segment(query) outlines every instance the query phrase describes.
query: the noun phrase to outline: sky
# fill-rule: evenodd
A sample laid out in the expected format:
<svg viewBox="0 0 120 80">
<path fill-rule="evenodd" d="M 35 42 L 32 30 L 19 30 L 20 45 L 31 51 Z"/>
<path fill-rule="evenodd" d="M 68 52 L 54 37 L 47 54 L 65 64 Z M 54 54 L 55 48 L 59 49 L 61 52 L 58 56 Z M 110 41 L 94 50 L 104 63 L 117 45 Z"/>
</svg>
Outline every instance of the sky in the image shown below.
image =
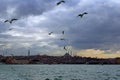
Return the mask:
<svg viewBox="0 0 120 80">
<path fill-rule="evenodd" d="M 65 45 L 67 49 L 72 55 L 76 55 L 90 57 L 109 58 L 120 57 L 120 21 L 120 0 L 65 0 L 65 3 L 63 3 L 57 6 L 56 3 L 60 1 L 61 0 L 8 0 L 0 0 L 0 54 L 9 55 L 13 54 L 16 55 L 27 55 L 28 50 L 30 50 L 32 55 L 40 54 L 40 55 L 44 54 L 51 55 L 64 55 L 67 51 L 63 49 Z M 13 22 L 12 24 L 6 23 L 3 22 L 8 19 L 9 20 L 13 18 L 17 18 L 18 20 Z M 86 12 L 89 14 L 84 15 L 82 18 L 77 15 Z M 67 39 L 64 41 L 59 39 L 64 38 Z M 51 32 L 53 32 L 53 34 L 49 35 L 47 34 Z M 62 34 L 62 32 L 63 31 L 66 33 Z M 12 30 L 8 30 L 11 29 L 12 27 Z"/>
</svg>

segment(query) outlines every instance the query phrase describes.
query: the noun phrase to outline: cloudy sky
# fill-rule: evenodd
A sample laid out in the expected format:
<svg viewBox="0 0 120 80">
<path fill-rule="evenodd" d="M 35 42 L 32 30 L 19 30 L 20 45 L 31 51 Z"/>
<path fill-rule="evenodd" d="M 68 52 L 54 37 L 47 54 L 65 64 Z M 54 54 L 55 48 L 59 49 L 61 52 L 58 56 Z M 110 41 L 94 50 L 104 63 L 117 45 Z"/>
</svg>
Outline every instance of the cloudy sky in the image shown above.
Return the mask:
<svg viewBox="0 0 120 80">
<path fill-rule="evenodd" d="M 60 5 L 56 6 L 56 3 L 60 1 L 61 0 L 0 0 L 0 54 L 8 55 L 12 54 L 17 55 L 27 55 L 27 52 L 30 48 L 32 56 L 34 54 L 38 54 L 59 55 L 63 55 L 66 51 L 62 48 L 65 46 L 70 52 L 72 51 L 74 56 L 75 55 L 85 56 L 96 57 L 101 57 L 105 58 L 112 57 L 120 57 L 120 9 L 120 1 L 118 0 L 65 0 L 65 2 Z M 11 24 L 3 22 L 7 19 L 13 19 L 11 18 L 16 18 L 20 20 L 15 21 Z M 84 16 L 82 18 L 76 16 L 79 14 L 85 12 L 89 13 L 88 14 Z M 54 33 L 52 35 L 48 35 L 49 31 Z M 65 37 L 66 41 L 59 40 Z M 62 31 L 66 31 L 64 35 L 63 36 Z M 12 30 L 8 30 L 11 29 L 12 27 Z"/>
</svg>

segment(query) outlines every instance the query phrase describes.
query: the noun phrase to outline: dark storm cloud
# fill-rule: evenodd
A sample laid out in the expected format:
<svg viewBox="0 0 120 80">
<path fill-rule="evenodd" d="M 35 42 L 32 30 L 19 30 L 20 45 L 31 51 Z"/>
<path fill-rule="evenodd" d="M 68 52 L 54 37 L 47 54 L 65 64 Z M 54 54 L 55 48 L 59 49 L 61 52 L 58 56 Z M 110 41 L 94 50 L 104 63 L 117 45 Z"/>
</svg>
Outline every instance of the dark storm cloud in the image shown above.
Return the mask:
<svg viewBox="0 0 120 80">
<path fill-rule="evenodd" d="M 54 1 L 56 0 L 28 0 L 30 1 L 26 0 L 10 0 L 4 1 L 6 0 L 0 0 L 0 8 L 1 16 L 0 14 L 1 18 L 4 14 L 4 17 L 6 14 L 6 16 L 10 15 L 6 12 L 7 8 L 9 10 L 11 8 L 15 8 L 15 10 L 12 16 L 17 17 L 24 17 L 22 16 L 26 17 L 24 16 L 35 15 L 40 15 L 44 12 L 52 9 L 55 5 L 54 6 L 55 2 Z"/>
<path fill-rule="evenodd" d="M 93 8 L 89 9 L 88 8 L 88 13 L 89 13 L 86 18 L 85 21 L 83 18 L 83 22 L 79 23 L 78 22 L 76 28 L 71 27 L 70 31 L 68 32 L 70 33 L 74 33 L 70 36 L 74 39 L 72 44 L 77 48 L 83 49 L 96 48 L 100 49 L 100 48 L 104 49 L 105 47 L 110 48 L 111 48 L 113 44 L 119 44 L 120 42 L 120 32 L 119 34 L 120 26 L 120 22 L 119 24 L 120 17 L 119 19 L 120 15 L 120 11 L 118 10 L 120 7 L 120 6 L 117 5 L 111 6 L 111 4 L 104 5 L 104 4 L 99 5 L 99 3 L 97 3 L 93 5 Z"/>
<path fill-rule="evenodd" d="M 64 37 L 68 38 L 69 39 L 72 46 L 77 48 L 78 49 L 90 49 L 88 48 L 107 49 L 105 48 L 109 49 L 112 48 L 112 45 L 119 44 L 120 40 L 120 32 L 119 34 L 120 26 L 119 20 L 120 22 L 120 12 L 119 10 L 120 6 L 117 4 L 110 1 L 101 1 L 96 0 L 89 2 L 91 1 L 86 2 L 82 7 L 78 6 L 78 4 L 74 5 L 74 9 L 73 11 L 72 8 L 73 6 L 69 7 L 69 9 L 65 11 L 61 11 L 57 13 L 56 14 L 58 15 L 51 14 L 50 20 L 51 18 L 52 20 L 53 21 L 48 21 L 48 24 L 53 25 L 48 27 L 50 27 L 49 30 L 54 31 L 58 28 L 59 30 L 56 31 L 60 32 L 60 30 L 65 30 L 65 32 L 66 32 Z M 81 19 L 81 18 L 76 17 L 80 12 L 84 12 L 82 11 L 87 11 L 88 13 L 88 15 L 87 15 Z M 57 41 L 54 42 L 60 46 L 67 44 L 65 43 L 61 43 Z M 84 1 L 86 0 L 81 0 Z M 63 17 L 60 17 L 61 16 Z M 53 27 L 55 28 L 52 28 Z"/>
<path fill-rule="evenodd" d="M 19 1 L 17 1 L 16 4 L 17 4 L 17 8 L 16 13 L 21 16 L 35 15 L 39 15 L 48 10 L 52 10 L 50 9 L 54 7 L 54 5 L 50 3 L 53 3 L 54 0 L 49 1 L 47 0 L 29 0 L 29 2 L 26 0 L 23 1 L 23 0 Z"/>
</svg>

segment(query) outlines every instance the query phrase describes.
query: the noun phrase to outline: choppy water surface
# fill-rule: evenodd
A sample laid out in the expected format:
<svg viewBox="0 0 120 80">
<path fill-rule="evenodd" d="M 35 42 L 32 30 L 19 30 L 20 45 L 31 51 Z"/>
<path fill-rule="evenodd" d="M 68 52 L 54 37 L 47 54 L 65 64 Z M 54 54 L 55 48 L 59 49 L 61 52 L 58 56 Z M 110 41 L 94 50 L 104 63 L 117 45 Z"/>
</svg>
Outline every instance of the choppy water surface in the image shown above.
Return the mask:
<svg viewBox="0 0 120 80">
<path fill-rule="evenodd" d="M 104 66 L 100 65 L 0 65 L 0 80 L 120 80 L 120 65 L 102 65 Z"/>
</svg>

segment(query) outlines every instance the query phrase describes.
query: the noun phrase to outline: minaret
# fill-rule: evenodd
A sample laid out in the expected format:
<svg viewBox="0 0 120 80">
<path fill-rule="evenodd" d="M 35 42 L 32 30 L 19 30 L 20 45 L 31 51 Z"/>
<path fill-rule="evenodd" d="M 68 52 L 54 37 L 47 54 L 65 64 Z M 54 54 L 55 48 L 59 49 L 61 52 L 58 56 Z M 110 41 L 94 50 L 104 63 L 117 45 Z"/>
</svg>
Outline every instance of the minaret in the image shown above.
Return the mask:
<svg viewBox="0 0 120 80">
<path fill-rule="evenodd" d="M 4 52 L 3 50 L 3 57 L 5 53 Z"/>
<path fill-rule="evenodd" d="M 30 55 L 30 50 L 28 50 L 28 58 Z"/>
</svg>

